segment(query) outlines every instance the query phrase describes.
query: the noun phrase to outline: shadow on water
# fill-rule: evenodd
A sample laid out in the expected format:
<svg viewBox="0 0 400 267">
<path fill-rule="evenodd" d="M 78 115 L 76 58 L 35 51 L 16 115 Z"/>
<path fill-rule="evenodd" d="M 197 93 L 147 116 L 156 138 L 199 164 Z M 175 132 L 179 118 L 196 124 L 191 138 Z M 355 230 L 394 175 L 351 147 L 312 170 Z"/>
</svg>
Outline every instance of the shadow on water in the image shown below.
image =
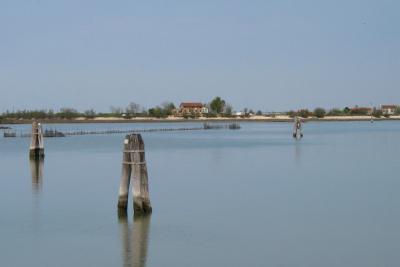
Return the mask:
<svg viewBox="0 0 400 267">
<path fill-rule="evenodd" d="M 134 215 L 133 222 L 134 223 L 130 223 L 127 216 L 127 212 L 124 210 L 118 210 L 118 219 L 120 228 L 120 232 L 122 247 L 123 266 L 126 267 L 130 266 L 135 267 L 146 267 L 148 244 L 148 240 L 150 224 L 151 215 Z"/>
<path fill-rule="evenodd" d="M 44 160 L 42 159 L 30 159 L 30 166 L 32 182 L 32 191 L 36 196 L 41 192 L 42 188 L 43 173 L 44 165 Z"/>
</svg>

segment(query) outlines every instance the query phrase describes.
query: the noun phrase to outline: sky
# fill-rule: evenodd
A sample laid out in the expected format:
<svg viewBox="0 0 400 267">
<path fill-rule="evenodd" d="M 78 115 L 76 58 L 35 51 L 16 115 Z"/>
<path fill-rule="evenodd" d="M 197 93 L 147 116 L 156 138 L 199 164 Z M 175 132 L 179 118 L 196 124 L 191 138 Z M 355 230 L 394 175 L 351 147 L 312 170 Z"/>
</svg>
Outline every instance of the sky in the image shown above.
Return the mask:
<svg viewBox="0 0 400 267">
<path fill-rule="evenodd" d="M 245 107 L 266 111 L 282 111 L 291 109 L 323 107 L 327 108 L 359 105 L 400 104 L 400 1 L 396 0 L 303 0 L 299 1 L 279 0 L 115 0 L 0 0 L 0 112 L 7 110 L 73 107 L 82 111 L 91 108 L 105 112 L 112 106 L 125 107 L 132 101 L 148 108 L 170 100 L 176 104 L 184 101 L 207 102 L 219 95 L 238 110 Z"/>
</svg>

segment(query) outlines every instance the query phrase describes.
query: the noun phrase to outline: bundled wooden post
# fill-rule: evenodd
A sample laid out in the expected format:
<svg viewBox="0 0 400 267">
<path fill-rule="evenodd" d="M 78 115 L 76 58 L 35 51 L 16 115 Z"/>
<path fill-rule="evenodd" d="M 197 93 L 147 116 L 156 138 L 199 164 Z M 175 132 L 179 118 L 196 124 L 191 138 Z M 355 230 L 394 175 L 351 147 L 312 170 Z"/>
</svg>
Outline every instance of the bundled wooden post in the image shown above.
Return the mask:
<svg viewBox="0 0 400 267">
<path fill-rule="evenodd" d="M 43 159 L 44 157 L 44 150 L 43 137 L 42 128 L 41 124 L 36 121 L 32 123 L 31 142 L 30 147 L 30 158 L 37 159 Z"/>
<path fill-rule="evenodd" d="M 296 116 L 294 120 L 293 133 L 293 138 L 302 138 L 303 136 L 302 130 L 302 126 L 300 118 Z"/>
<path fill-rule="evenodd" d="M 118 208 L 126 210 L 128 203 L 129 187 L 132 178 L 133 187 L 132 189 L 133 195 L 133 206 L 135 214 L 148 214 L 152 212 L 152 209 L 150 201 L 148 185 L 148 176 L 145 155 L 144 143 L 140 134 L 131 134 L 126 136 L 124 143 L 122 174 L 119 192 Z"/>
</svg>

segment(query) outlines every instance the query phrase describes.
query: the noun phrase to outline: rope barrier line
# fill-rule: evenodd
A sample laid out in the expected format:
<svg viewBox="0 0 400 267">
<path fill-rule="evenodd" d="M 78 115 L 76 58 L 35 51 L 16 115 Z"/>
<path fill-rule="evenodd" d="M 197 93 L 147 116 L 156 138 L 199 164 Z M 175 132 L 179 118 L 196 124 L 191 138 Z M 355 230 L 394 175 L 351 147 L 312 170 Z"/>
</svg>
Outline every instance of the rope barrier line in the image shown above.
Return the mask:
<svg viewBox="0 0 400 267">
<path fill-rule="evenodd" d="M 133 165 L 144 165 L 147 163 L 145 162 L 139 162 L 137 163 L 133 162 L 129 162 L 123 161 L 122 164 Z"/>
</svg>

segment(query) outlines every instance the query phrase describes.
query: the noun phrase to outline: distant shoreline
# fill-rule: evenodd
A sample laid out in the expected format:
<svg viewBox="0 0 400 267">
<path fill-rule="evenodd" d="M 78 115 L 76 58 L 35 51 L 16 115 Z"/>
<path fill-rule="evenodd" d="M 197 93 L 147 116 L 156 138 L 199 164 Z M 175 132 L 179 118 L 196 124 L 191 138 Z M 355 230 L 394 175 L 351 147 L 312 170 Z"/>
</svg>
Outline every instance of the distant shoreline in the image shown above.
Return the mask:
<svg viewBox="0 0 400 267">
<path fill-rule="evenodd" d="M 37 120 L 43 123 L 50 124 L 77 123 L 174 123 L 197 122 L 201 123 L 208 122 L 280 122 L 292 122 L 293 118 L 286 116 L 267 117 L 261 116 L 256 116 L 248 118 L 205 118 L 189 119 L 169 117 L 167 118 L 134 118 L 126 119 L 117 117 L 113 118 L 99 117 L 91 119 L 82 118 L 66 119 L 43 119 Z M 302 119 L 306 122 L 328 122 L 341 121 L 345 122 L 360 121 L 371 121 L 371 116 L 328 116 L 323 118 L 314 118 L 316 117 Z M 13 124 L 30 124 L 34 120 L 22 119 L 3 119 L 0 125 Z M 373 118 L 374 121 L 391 121 L 400 120 L 400 116 L 392 116 L 389 118 Z"/>
</svg>

